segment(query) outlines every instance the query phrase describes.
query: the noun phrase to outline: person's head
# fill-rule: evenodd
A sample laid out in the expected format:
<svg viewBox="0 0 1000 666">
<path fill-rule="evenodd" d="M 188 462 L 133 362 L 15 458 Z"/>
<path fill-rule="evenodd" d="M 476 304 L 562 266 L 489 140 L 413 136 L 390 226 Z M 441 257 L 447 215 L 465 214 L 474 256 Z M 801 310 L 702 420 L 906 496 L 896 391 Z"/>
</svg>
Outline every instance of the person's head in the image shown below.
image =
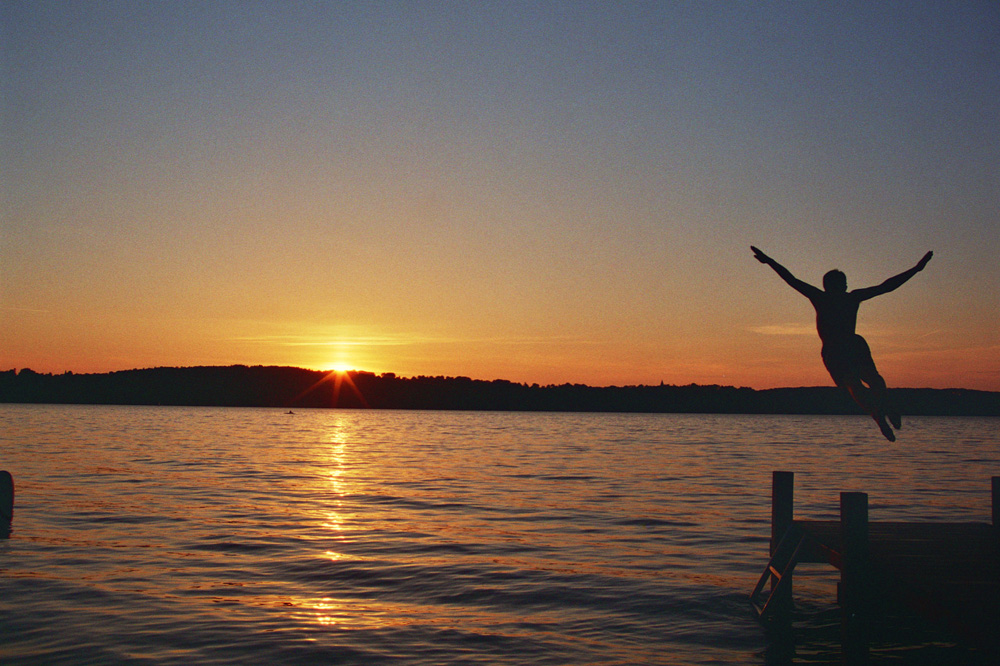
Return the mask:
<svg viewBox="0 0 1000 666">
<path fill-rule="evenodd" d="M 826 292 L 846 292 L 847 288 L 846 274 L 839 270 L 835 269 L 826 273 L 823 278 L 823 285 Z"/>
</svg>

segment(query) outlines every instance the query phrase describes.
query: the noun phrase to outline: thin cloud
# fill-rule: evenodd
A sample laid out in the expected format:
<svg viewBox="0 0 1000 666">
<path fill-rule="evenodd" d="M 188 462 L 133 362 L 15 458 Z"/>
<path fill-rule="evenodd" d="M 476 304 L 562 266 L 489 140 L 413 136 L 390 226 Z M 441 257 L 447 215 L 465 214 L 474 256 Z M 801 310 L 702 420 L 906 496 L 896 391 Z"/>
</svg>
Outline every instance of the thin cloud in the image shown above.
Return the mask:
<svg viewBox="0 0 1000 666">
<path fill-rule="evenodd" d="M 0 310 L 5 311 L 43 314 L 47 314 L 51 313 L 51 310 L 47 309 L 17 306 L 0 306 Z"/>
<path fill-rule="evenodd" d="M 379 346 L 411 344 L 414 340 L 410 339 L 372 336 L 359 338 L 343 338 L 332 336 L 264 335 L 266 336 L 250 336 L 231 338 L 230 341 L 245 342 L 295 347 L 304 346 Z"/>
<path fill-rule="evenodd" d="M 750 327 L 749 331 L 763 335 L 768 335 L 787 336 L 792 335 L 796 336 L 809 335 L 815 335 L 815 329 L 812 325 L 793 323 L 788 323 L 784 324 L 778 324 Z"/>
<path fill-rule="evenodd" d="M 296 347 L 394 346 L 437 344 L 480 344 L 521 345 L 570 344 L 581 345 L 604 344 L 604 341 L 583 339 L 565 336 L 469 337 L 397 336 L 365 336 L 339 337 L 335 335 L 326 336 L 318 335 L 266 335 L 262 336 L 243 336 L 229 339 L 233 341 Z"/>
</svg>

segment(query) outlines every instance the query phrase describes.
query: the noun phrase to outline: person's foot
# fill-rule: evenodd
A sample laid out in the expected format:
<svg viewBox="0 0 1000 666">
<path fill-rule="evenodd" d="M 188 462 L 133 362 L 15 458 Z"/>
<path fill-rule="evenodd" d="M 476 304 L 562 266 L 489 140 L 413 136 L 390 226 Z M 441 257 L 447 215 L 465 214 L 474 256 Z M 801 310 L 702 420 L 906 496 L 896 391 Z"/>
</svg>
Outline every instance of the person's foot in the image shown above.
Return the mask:
<svg viewBox="0 0 1000 666">
<path fill-rule="evenodd" d="M 892 429 L 886 421 L 884 417 L 875 419 L 883 435 L 888 441 L 893 442 L 896 440 L 895 434 L 893 433 Z"/>
<path fill-rule="evenodd" d="M 891 424 L 896 430 L 901 429 L 901 416 L 897 413 L 889 413 L 886 415 Z"/>
</svg>

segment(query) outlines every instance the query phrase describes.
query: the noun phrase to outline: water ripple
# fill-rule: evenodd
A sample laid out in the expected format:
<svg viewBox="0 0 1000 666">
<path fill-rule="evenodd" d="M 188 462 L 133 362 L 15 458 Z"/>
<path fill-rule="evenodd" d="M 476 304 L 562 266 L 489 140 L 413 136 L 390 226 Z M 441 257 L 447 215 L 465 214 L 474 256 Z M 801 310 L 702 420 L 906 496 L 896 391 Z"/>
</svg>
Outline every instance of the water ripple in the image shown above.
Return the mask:
<svg viewBox="0 0 1000 666">
<path fill-rule="evenodd" d="M 313 664 L 764 664 L 782 660 L 772 636 L 753 620 L 745 600 L 768 552 L 770 470 L 776 466 L 796 470 L 796 512 L 818 518 L 835 516 L 839 491 L 860 488 L 873 494 L 872 510 L 885 520 L 922 516 L 989 521 L 989 476 L 1000 472 L 997 422 L 989 419 L 910 419 L 900 446 L 888 447 L 864 420 L 847 417 L 741 417 L 698 415 L 538 414 L 300 410 L 292 422 L 266 410 L 22 406 L 1 405 L 3 466 L 14 473 L 19 494 L 11 538 L 0 542 L 0 657 L 4 664 L 186 664 L 277 663 Z M 796 577 L 801 617 L 796 659 L 829 663 L 840 659 L 831 573 Z M 944 662 L 963 656 L 939 636 L 918 640 L 913 647 L 880 647 L 889 660 L 929 657 Z"/>
</svg>

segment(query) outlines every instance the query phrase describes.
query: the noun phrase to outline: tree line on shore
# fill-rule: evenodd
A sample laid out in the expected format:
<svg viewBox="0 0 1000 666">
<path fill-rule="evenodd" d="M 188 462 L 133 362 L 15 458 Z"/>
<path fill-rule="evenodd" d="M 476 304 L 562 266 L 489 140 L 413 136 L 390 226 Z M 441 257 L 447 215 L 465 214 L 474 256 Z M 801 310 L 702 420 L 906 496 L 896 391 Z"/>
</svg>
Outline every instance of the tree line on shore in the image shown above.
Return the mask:
<svg viewBox="0 0 1000 666">
<path fill-rule="evenodd" d="M 41 374 L 28 369 L 0 372 L 0 402 L 23 403 L 211 406 L 297 408 L 320 407 L 398 409 L 684 413 L 785 414 L 857 414 L 861 412 L 846 393 L 834 387 L 806 387 L 757 390 L 749 388 L 713 385 L 651 385 L 594 387 L 580 384 L 546 385 L 518 383 L 505 380 L 477 380 L 466 377 L 422 376 L 406 378 L 390 373 L 377 374 L 360 371 L 334 373 L 290 367 L 229 365 L 225 366 L 141 369 L 95 374 Z M 902 389 L 890 390 L 890 397 L 905 415 L 1000 416 L 1000 393 L 962 389 Z"/>
</svg>

